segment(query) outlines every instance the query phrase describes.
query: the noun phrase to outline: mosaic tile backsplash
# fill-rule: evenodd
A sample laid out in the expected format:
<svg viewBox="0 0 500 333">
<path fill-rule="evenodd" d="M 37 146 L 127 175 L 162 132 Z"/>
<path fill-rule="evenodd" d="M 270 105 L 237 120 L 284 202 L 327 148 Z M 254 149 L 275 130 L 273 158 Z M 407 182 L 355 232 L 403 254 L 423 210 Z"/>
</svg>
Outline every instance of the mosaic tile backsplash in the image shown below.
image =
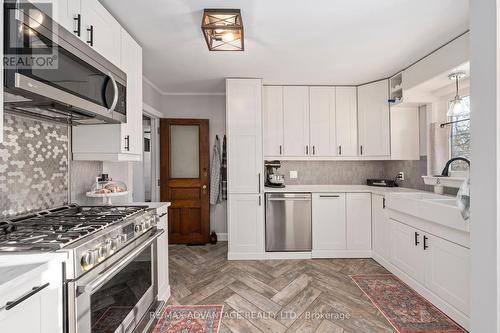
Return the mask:
<svg viewBox="0 0 500 333">
<path fill-rule="evenodd" d="M 4 142 L 0 144 L 0 217 L 7 217 L 47 208 L 57 207 L 68 203 L 68 141 L 69 130 L 67 126 L 6 114 L 4 118 Z"/>
</svg>

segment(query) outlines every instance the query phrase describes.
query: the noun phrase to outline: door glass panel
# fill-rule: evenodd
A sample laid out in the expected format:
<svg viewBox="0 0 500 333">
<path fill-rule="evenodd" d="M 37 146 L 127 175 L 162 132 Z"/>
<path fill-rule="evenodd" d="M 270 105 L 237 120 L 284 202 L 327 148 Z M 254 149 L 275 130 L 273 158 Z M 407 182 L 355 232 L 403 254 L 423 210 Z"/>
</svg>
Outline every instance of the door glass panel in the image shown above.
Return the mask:
<svg viewBox="0 0 500 333">
<path fill-rule="evenodd" d="M 170 178 L 199 178 L 199 126 L 195 125 L 171 125 L 170 130 Z"/>
<path fill-rule="evenodd" d="M 91 296 L 91 333 L 106 333 L 115 331 L 134 307 L 144 295 L 152 285 L 152 248 L 150 245 L 123 269 Z"/>
</svg>

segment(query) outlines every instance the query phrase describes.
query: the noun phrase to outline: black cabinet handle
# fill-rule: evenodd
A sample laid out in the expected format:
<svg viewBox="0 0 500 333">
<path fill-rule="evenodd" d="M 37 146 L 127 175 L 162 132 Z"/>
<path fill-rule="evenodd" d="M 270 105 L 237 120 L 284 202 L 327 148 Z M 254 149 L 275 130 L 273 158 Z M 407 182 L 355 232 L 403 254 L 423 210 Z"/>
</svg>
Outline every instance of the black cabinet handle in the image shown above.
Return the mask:
<svg viewBox="0 0 500 333">
<path fill-rule="evenodd" d="M 360 148 L 360 155 L 363 155 L 363 145 L 361 145 Z"/>
<path fill-rule="evenodd" d="M 280 145 L 279 148 L 280 155 L 282 155 L 282 145 Z"/>
<path fill-rule="evenodd" d="M 418 246 L 420 243 L 420 239 L 419 241 L 420 234 L 417 232 L 416 231 L 414 236 L 415 238 L 415 246 Z"/>
<path fill-rule="evenodd" d="M 94 29 L 93 25 L 90 25 L 90 27 L 86 29 L 89 33 L 89 37 L 90 37 L 88 41 L 87 42 L 90 46 L 94 46 Z"/>
<path fill-rule="evenodd" d="M 258 176 L 258 193 L 262 192 L 261 191 L 261 173 L 259 173 Z"/>
<path fill-rule="evenodd" d="M 340 198 L 340 195 L 320 195 L 320 198 Z"/>
<path fill-rule="evenodd" d="M 386 207 L 386 199 L 384 196 L 383 201 L 383 206 L 382 204 L 384 210 Z"/>
<path fill-rule="evenodd" d="M 76 23 L 76 28 L 73 32 L 79 37 L 81 36 L 81 14 L 77 14 L 75 18 L 74 16 L 74 19 Z"/>
<path fill-rule="evenodd" d="M 315 146 L 313 144 L 313 155 L 315 155 Z"/>
<path fill-rule="evenodd" d="M 339 146 L 339 155 L 342 155 L 342 146 Z"/>
<path fill-rule="evenodd" d="M 127 151 L 130 151 L 130 136 L 128 135 L 126 136 L 125 137 L 125 145 L 124 149 Z"/>
<path fill-rule="evenodd" d="M 259 194 L 259 206 L 263 205 L 262 204 L 261 200 L 261 196 Z"/>
<path fill-rule="evenodd" d="M 426 250 L 429 246 L 427 244 L 428 237 L 424 235 L 423 244 L 423 249 Z"/>
<path fill-rule="evenodd" d="M 306 155 L 309 155 L 309 146 L 304 147 L 306 148 Z"/>
<path fill-rule="evenodd" d="M 29 298 L 36 294 L 50 285 L 50 283 L 47 283 L 41 286 L 32 288 L 32 290 L 17 299 L 16 300 L 7 302 L 5 306 L 5 310 L 9 310 L 13 308 Z"/>
</svg>

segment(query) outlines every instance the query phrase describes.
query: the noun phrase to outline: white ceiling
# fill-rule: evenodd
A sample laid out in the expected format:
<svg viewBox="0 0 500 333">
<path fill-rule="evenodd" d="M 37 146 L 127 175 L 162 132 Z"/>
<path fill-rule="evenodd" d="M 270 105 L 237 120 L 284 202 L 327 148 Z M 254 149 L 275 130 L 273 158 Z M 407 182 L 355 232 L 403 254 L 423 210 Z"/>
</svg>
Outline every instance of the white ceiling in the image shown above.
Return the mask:
<svg viewBox="0 0 500 333">
<path fill-rule="evenodd" d="M 144 75 L 165 93 L 224 93 L 224 77 L 262 77 L 267 84 L 299 84 L 312 85 L 357 84 L 390 76 L 468 29 L 469 25 L 469 0 L 311 0 L 307 1 L 289 0 L 140 0 L 102 0 L 103 4 L 111 11 L 143 47 Z M 201 17 L 204 8 L 241 8 L 245 32 L 245 52 L 209 52 L 201 32 Z"/>
</svg>

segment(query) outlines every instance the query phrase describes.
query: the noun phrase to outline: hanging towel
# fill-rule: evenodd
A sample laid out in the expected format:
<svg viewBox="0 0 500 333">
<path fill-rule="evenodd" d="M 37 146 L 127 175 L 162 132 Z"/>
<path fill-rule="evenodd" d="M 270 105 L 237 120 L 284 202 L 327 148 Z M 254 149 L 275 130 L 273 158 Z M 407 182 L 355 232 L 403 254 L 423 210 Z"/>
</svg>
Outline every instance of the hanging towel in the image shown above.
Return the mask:
<svg viewBox="0 0 500 333">
<path fill-rule="evenodd" d="M 221 185 L 222 189 L 222 200 L 227 200 L 227 142 L 225 134 L 223 140 L 222 157 L 221 176 L 222 180 Z"/>
<path fill-rule="evenodd" d="M 210 204 L 215 205 L 222 201 L 221 188 L 221 160 L 220 141 L 217 135 L 215 141 L 213 148 L 213 153 L 211 167 L 211 171 L 210 200 Z"/>
<path fill-rule="evenodd" d="M 459 209 L 463 218 L 465 221 L 469 220 L 470 216 L 470 180 L 468 177 L 461 186 L 458 192 L 457 197 L 457 206 Z"/>
</svg>

